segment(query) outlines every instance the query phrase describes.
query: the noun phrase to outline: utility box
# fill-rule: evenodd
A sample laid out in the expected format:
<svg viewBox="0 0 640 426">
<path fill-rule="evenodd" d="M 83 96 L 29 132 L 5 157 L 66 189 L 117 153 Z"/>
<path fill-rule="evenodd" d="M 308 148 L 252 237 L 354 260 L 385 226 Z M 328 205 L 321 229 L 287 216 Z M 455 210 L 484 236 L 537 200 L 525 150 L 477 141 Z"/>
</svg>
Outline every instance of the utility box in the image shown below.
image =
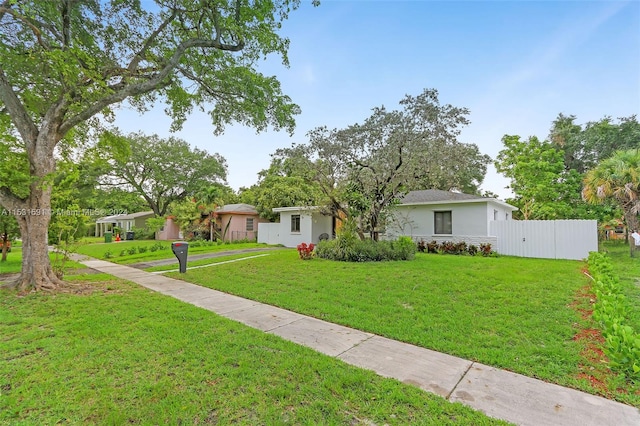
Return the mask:
<svg viewBox="0 0 640 426">
<path fill-rule="evenodd" d="M 188 252 L 188 243 L 180 241 L 181 242 L 173 242 L 171 246 L 173 252 L 176 257 L 179 261 L 180 269 L 179 268 L 180 273 L 186 273 L 186 269 Z"/>
</svg>

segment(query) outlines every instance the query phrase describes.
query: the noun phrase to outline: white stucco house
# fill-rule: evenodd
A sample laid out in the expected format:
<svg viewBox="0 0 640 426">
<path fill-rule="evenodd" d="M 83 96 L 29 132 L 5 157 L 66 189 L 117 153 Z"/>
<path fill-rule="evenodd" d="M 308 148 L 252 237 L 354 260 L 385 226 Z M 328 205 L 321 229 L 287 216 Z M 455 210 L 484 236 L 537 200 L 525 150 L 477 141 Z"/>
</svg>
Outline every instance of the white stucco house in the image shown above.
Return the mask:
<svg viewBox="0 0 640 426">
<path fill-rule="evenodd" d="M 496 244 L 498 238 L 490 234 L 490 222 L 512 220 L 512 214 L 517 208 L 498 199 L 454 192 L 438 190 L 419 190 L 409 192 L 401 199 L 399 204 L 391 208 L 383 238 L 394 239 L 401 235 L 411 236 L 415 241 L 441 241 L 464 242 L 477 245 L 484 243 Z"/>
<path fill-rule="evenodd" d="M 332 238 L 335 222 L 333 216 L 321 214 L 319 207 L 283 207 L 279 208 L 274 208 L 273 211 L 280 214 L 280 222 L 276 223 L 258 223 L 258 243 L 280 244 L 286 247 L 295 247 L 303 242 L 308 244 L 311 243 L 317 244 L 321 239 L 328 238 Z"/>
</svg>

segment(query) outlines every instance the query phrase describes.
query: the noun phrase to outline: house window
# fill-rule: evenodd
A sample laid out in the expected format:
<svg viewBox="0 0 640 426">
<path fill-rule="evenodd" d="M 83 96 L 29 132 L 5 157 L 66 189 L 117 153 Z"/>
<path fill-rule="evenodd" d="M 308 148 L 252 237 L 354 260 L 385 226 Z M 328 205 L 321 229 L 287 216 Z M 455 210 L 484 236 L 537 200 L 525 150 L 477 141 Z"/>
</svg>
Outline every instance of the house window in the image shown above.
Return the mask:
<svg viewBox="0 0 640 426">
<path fill-rule="evenodd" d="M 254 229 L 254 218 L 246 218 L 246 231 L 253 231 Z"/>
<path fill-rule="evenodd" d="M 452 234 L 452 218 L 451 211 L 443 211 L 439 212 L 434 212 L 435 234 Z"/>
<path fill-rule="evenodd" d="M 493 220 L 496 221 L 498 220 L 498 210 L 495 210 L 494 208 L 493 213 Z"/>
<path fill-rule="evenodd" d="M 291 232 L 300 232 L 300 215 L 292 215 L 291 218 Z"/>
</svg>

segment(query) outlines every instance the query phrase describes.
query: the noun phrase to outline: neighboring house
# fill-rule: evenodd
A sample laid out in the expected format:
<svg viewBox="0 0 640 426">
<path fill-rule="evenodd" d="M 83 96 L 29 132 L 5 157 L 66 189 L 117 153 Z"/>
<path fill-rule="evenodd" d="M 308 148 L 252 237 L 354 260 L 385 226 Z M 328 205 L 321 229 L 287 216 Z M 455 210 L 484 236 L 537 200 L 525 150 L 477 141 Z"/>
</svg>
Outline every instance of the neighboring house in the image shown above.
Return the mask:
<svg viewBox="0 0 640 426">
<path fill-rule="evenodd" d="M 280 214 L 280 223 L 261 223 L 258 235 L 258 242 L 270 244 L 279 244 L 289 247 L 295 247 L 303 242 L 308 244 L 311 243 L 317 244 L 321 239 L 327 238 L 331 238 L 334 233 L 335 225 L 335 221 L 333 217 L 329 215 L 325 215 L 321 213 L 319 207 L 283 207 L 279 208 L 274 208 L 273 211 Z"/>
<path fill-rule="evenodd" d="M 252 241 L 257 240 L 258 232 L 258 223 L 267 221 L 260 217 L 255 207 L 247 204 L 228 204 L 215 210 L 216 220 L 216 226 L 220 233 L 221 238 L 225 241 L 234 241 L 246 239 Z"/>
<path fill-rule="evenodd" d="M 627 230 L 622 220 L 614 220 L 604 224 L 601 227 L 602 232 L 602 236 L 604 240 L 625 240 L 627 237 Z"/>
<path fill-rule="evenodd" d="M 401 200 L 399 204 L 391 208 L 384 238 L 392 239 L 402 235 L 410 236 L 416 241 L 442 241 L 462 242 L 478 245 L 482 243 L 496 244 L 497 240 L 490 232 L 490 221 L 512 220 L 512 214 L 517 208 L 498 199 L 440 190 L 421 190 L 408 192 Z"/>
<path fill-rule="evenodd" d="M 167 217 L 163 226 L 156 232 L 155 237 L 156 240 L 175 240 L 183 238 L 182 232 L 172 216 Z"/>
<path fill-rule="evenodd" d="M 119 228 L 122 233 L 133 230 L 133 228 L 144 228 L 146 225 L 146 220 L 154 216 L 154 211 L 148 211 L 146 212 L 141 212 L 129 214 L 122 214 L 103 217 L 96 220 L 95 229 L 95 236 L 100 237 L 104 236 L 104 232 L 114 232 L 114 228 Z"/>
</svg>

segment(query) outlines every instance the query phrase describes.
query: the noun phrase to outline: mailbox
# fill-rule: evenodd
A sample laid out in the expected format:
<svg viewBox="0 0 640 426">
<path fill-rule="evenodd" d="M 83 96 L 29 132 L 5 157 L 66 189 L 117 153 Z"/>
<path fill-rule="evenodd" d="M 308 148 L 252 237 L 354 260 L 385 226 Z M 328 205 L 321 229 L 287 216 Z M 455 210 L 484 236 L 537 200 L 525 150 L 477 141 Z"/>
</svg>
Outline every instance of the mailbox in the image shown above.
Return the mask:
<svg viewBox="0 0 640 426">
<path fill-rule="evenodd" d="M 172 250 L 174 254 L 177 258 L 179 262 L 180 268 L 180 273 L 186 273 L 186 269 L 188 252 L 188 242 L 173 242 L 171 246 Z"/>
</svg>

